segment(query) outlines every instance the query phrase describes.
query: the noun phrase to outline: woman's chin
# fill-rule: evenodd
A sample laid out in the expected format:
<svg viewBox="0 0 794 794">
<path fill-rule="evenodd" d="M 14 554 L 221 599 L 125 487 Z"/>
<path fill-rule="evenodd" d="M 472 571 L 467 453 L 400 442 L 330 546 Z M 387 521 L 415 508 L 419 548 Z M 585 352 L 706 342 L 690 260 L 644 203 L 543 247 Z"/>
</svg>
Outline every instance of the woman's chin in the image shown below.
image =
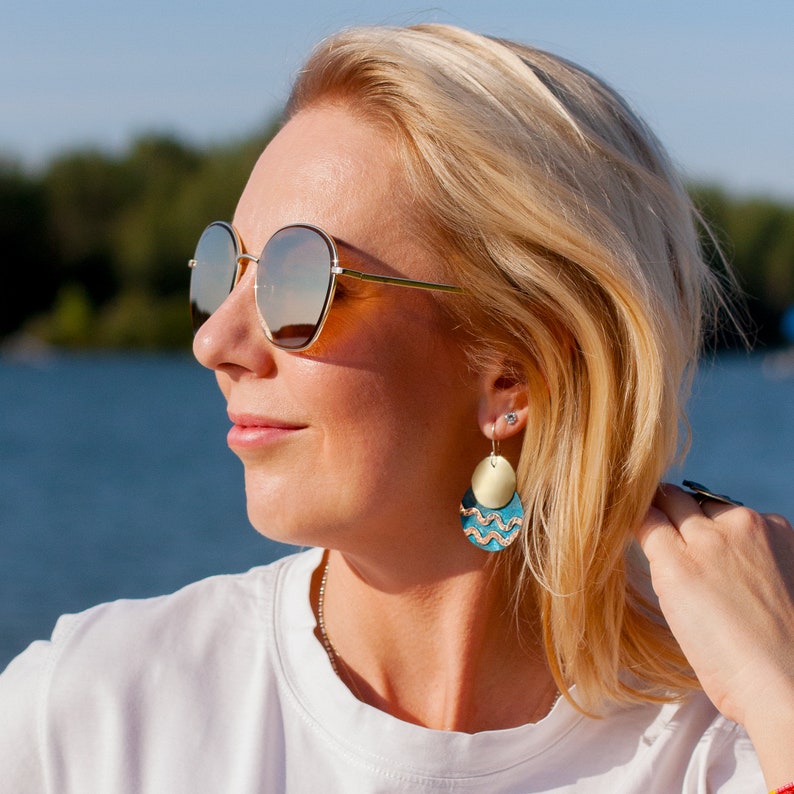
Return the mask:
<svg viewBox="0 0 794 794">
<path fill-rule="evenodd" d="M 296 501 L 282 496 L 267 500 L 259 498 L 253 500 L 249 498 L 247 502 L 247 514 L 250 523 L 257 532 L 272 541 L 302 547 L 325 546 L 329 535 L 328 531 L 322 531 L 316 516 L 296 505 Z"/>
</svg>

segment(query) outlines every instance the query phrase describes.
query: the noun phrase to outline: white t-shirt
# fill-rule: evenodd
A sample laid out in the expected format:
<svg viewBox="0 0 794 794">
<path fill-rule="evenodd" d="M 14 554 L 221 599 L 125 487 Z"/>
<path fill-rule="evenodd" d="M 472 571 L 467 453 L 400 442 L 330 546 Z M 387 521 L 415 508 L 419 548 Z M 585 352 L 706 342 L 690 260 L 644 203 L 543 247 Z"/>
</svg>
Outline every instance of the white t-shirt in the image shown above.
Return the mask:
<svg viewBox="0 0 794 794">
<path fill-rule="evenodd" d="M 333 673 L 325 651 L 314 635 L 315 621 L 308 596 L 310 576 L 320 562 L 320 550 L 311 550 L 241 575 L 213 577 L 161 598 L 105 604 L 58 622 L 51 642 L 36 642 L 0 675 L 0 791 L 10 794 L 142 794 L 250 794 L 266 792 L 346 793 L 393 792 L 584 792 L 588 794 L 730 792 L 749 794 L 766 791 L 753 749 L 742 729 L 718 715 L 701 694 L 682 704 L 632 707 L 598 720 L 582 716 L 562 698 L 543 721 L 513 729 L 472 734 L 436 731 L 409 724 L 357 701 Z"/>
</svg>

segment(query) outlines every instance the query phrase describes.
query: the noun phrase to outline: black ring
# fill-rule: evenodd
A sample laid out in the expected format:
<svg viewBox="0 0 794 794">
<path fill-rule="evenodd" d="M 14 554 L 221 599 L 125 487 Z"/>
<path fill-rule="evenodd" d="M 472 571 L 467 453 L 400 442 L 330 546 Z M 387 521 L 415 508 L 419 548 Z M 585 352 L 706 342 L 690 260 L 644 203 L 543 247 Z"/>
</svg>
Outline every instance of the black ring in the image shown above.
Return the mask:
<svg viewBox="0 0 794 794">
<path fill-rule="evenodd" d="M 690 480 L 683 480 L 682 484 L 691 491 L 695 499 L 701 504 L 705 501 L 710 500 L 736 506 L 743 506 L 743 503 L 728 496 L 723 494 L 718 494 L 713 492 L 701 484 Z"/>
</svg>

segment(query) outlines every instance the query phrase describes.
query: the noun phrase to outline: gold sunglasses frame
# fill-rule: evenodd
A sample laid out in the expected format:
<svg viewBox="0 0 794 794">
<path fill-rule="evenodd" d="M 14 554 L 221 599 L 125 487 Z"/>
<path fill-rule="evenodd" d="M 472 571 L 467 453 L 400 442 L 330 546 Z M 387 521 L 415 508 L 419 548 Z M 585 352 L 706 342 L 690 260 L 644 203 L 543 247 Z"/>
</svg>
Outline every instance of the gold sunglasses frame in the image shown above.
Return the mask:
<svg viewBox="0 0 794 794">
<path fill-rule="evenodd" d="M 448 284 L 373 274 L 341 266 L 340 263 L 337 243 L 334 237 L 320 227 L 309 223 L 292 223 L 281 227 L 274 232 L 263 247 L 262 252 L 272 238 L 286 229 L 305 228 L 319 235 L 325 242 L 331 254 L 330 267 L 330 276 L 322 311 L 314 330 L 306 344 L 294 347 L 284 346 L 274 339 L 256 298 L 257 283 L 254 284 L 255 303 L 258 315 L 266 337 L 271 344 L 280 349 L 290 352 L 300 352 L 306 350 L 319 338 L 333 302 L 338 276 L 346 276 L 365 281 L 408 288 L 461 294 L 465 291 L 462 287 Z M 239 234 L 232 224 L 225 221 L 214 221 L 205 228 L 199 239 L 213 226 L 222 227 L 231 235 L 235 250 L 235 271 L 229 294 L 237 286 L 244 272 L 243 263 L 251 262 L 258 266 L 261 258 L 242 252 L 242 242 Z M 197 265 L 196 258 L 188 260 L 188 266 L 192 271 Z"/>
</svg>

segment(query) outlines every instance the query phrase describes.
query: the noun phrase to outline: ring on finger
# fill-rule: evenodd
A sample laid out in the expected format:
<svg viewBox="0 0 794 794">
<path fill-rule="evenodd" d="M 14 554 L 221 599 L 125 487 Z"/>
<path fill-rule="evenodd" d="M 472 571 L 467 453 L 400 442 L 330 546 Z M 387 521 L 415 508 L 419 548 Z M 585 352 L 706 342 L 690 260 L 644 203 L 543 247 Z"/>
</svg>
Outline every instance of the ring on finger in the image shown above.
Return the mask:
<svg viewBox="0 0 794 794">
<path fill-rule="evenodd" d="M 690 480 L 683 480 L 682 484 L 692 492 L 692 496 L 701 504 L 706 501 L 710 500 L 735 506 L 743 506 L 743 503 L 728 496 L 723 494 L 719 494 L 712 491 L 701 484 Z"/>
</svg>

